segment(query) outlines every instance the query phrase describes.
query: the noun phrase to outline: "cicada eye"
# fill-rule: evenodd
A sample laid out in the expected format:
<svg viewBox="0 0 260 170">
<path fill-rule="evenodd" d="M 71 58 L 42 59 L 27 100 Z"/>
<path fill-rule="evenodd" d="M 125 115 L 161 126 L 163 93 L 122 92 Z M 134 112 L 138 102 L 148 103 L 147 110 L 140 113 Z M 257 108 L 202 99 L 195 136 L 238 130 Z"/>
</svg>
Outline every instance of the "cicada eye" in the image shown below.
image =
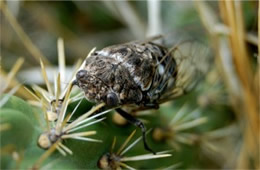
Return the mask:
<svg viewBox="0 0 260 170">
<path fill-rule="evenodd" d="M 77 72 L 76 76 L 77 80 L 79 80 L 83 78 L 84 78 L 87 73 L 87 71 L 85 70 L 81 70 Z"/>
<path fill-rule="evenodd" d="M 119 101 L 118 102 L 118 98 L 116 94 L 112 92 L 107 95 L 106 104 L 109 106 L 114 107 L 112 106 L 117 106 Z"/>
</svg>

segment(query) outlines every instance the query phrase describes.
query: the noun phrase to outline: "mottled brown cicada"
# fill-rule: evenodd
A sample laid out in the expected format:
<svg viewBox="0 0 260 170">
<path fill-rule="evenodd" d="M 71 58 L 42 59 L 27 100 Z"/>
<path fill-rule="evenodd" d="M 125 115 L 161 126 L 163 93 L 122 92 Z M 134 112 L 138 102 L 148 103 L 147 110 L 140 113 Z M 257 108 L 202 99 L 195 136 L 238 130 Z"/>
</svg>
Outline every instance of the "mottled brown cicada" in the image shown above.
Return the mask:
<svg viewBox="0 0 260 170">
<path fill-rule="evenodd" d="M 154 40 L 142 42 L 136 41 L 107 47 L 99 51 L 95 51 L 85 60 L 85 67 L 76 74 L 75 84 L 84 91 L 87 99 L 98 103 L 103 101 L 109 107 L 134 105 L 138 108 L 144 109 L 159 108 L 159 104 L 170 100 L 182 95 L 191 90 L 197 82 L 201 74 L 206 71 L 206 62 L 207 57 L 206 48 L 196 43 L 188 41 L 177 45 L 171 48 L 167 48 L 154 42 Z M 146 130 L 144 124 L 130 114 L 118 107 L 116 111 L 130 122 L 142 129 L 144 145 L 145 149 L 154 153 L 148 146 L 146 143 L 145 134 Z"/>
</svg>

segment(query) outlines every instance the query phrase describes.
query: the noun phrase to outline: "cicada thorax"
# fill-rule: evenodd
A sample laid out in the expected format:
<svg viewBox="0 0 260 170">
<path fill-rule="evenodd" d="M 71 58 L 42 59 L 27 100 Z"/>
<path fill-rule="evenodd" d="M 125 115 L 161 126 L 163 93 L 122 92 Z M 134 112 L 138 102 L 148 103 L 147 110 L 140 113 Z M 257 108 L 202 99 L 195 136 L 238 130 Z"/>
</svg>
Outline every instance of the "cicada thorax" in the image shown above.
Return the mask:
<svg viewBox="0 0 260 170">
<path fill-rule="evenodd" d="M 143 55 L 138 47 L 138 50 L 134 45 L 128 44 L 120 45 L 108 47 L 103 49 L 99 51 L 94 52 L 91 56 L 86 59 L 86 64 L 84 69 L 86 72 L 85 76 L 81 79 L 78 78 L 79 86 L 84 89 L 87 98 L 98 102 L 103 101 L 107 101 L 108 94 L 116 95 L 118 99 L 118 104 L 136 103 L 141 101 L 143 97 L 142 90 L 146 89 L 150 86 L 153 73 L 153 61 L 151 56 Z"/>
</svg>

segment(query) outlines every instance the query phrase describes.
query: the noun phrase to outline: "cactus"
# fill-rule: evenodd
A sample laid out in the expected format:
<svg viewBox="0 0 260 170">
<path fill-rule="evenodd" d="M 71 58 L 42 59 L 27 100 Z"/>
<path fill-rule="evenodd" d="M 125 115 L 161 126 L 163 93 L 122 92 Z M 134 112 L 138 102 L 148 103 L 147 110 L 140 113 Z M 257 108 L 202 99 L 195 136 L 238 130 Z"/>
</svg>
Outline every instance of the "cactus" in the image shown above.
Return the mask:
<svg viewBox="0 0 260 170">
<path fill-rule="evenodd" d="M 246 45 L 245 41 L 259 48 L 259 42 L 255 43 L 255 36 L 246 32 L 246 27 L 255 16 L 249 2 L 243 4 L 243 11 L 240 2 L 220 1 L 219 6 L 225 25 L 223 25 L 209 3 L 203 2 L 194 2 L 191 14 L 196 14 L 196 19 L 201 21 L 207 31 L 208 43 L 212 48 L 211 54 L 216 55 L 216 61 L 204 77 L 190 93 L 161 104 L 158 110 L 154 109 L 139 111 L 134 111 L 124 106 L 115 106 L 109 107 L 104 103 L 94 103 L 87 100 L 80 89 L 73 87 L 76 73 L 85 66 L 85 58 L 81 58 L 73 67 L 68 75 L 66 63 L 65 50 L 62 37 L 58 39 L 58 68 L 54 74 L 49 75 L 49 70 L 55 68 L 48 59 L 44 56 L 19 24 L 8 8 L 8 3 L 0 2 L 1 12 L 14 29 L 29 52 L 39 63 L 36 71 L 41 71 L 43 83 L 24 84 L 23 80 L 16 80 L 17 75 L 24 62 L 23 58 L 19 58 L 7 74 L 1 66 L 0 80 L 0 169 L 7 169 L 189 169 L 248 168 L 255 169 L 259 168 L 259 126 L 258 112 L 259 108 L 259 95 L 259 63 L 252 58 L 255 48 Z M 144 31 L 138 17 L 132 8 L 136 4 L 141 10 L 143 2 L 137 2 L 130 5 L 129 1 L 115 2 L 104 2 L 108 8 L 126 14 L 127 10 L 136 21 L 134 26 L 122 15 L 133 34 L 139 38 Z M 156 154 L 149 153 L 143 146 L 141 131 L 129 123 L 115 111 L 118 107 L 132 111 L 131 115 L 144 123 L 147 130 L 147 141 Z M 189 24 L 191 16 L 187 14 L 176 19 L 176 23 L 181 25 L 184 19 Z M 190 75 L 181 75 L 183 82 L 189 82 L 188 86 L 193 86 L 193 82 L 185 79 Z M 240 22 L 242 11 L 246 12 L 246 23 Z M 161 2 L 162 8 L 169 9 L 170 2 Z M 151 3 L 159 3 L 150 1 L 148 10 L 156 9 Z M 79 2 L 74 2 L 77 7 L 84 11 Z M 153 29 L 149 27 L 149 34 L 153 34 Z M 95 52 L 95 48 L 90 50 L 89 55 Z M 231 46 L 227 46 L 228 39 L 230 40 Z M 248 66 L 254 64 L 254 69 Z M 245 49 L 251 48 L 250 53 Z M 156 17 L 149 13 L 149 17 Z M 135 33 L 135 26 L 139 31 Z M 183 67 L 184 71 L 190 67 Z M 99 15 L 105 15 L 99 11 Z M 247 59 L 251 57 L 252 61 Z M 112 19 L 108 17 L 108 21 Z"/>
</svg>

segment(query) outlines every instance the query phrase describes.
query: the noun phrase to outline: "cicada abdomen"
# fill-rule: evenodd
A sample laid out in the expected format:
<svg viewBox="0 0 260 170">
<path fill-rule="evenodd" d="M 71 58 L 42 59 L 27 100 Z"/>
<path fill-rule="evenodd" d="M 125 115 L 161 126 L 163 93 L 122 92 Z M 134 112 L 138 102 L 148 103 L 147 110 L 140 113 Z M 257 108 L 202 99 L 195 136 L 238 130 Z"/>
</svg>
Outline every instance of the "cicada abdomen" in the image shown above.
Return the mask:
<svg viewBox="0 0 260 170">
<path fill-rule="evenodd" d="M 209 48 L 202 44 L 197 42 L 191 41 L 186 41 L 169 49 L 168 52 L 175 62 L 175 69 L 174 80 L 168 79 L 168 86 L 164 91 L 158 102 L 159 104 L 173 99 L 183 95 L 191 91 L 195 86 L 204 76 L 208 70 L 210 65 L 210 53 Z"/>
</svg>

